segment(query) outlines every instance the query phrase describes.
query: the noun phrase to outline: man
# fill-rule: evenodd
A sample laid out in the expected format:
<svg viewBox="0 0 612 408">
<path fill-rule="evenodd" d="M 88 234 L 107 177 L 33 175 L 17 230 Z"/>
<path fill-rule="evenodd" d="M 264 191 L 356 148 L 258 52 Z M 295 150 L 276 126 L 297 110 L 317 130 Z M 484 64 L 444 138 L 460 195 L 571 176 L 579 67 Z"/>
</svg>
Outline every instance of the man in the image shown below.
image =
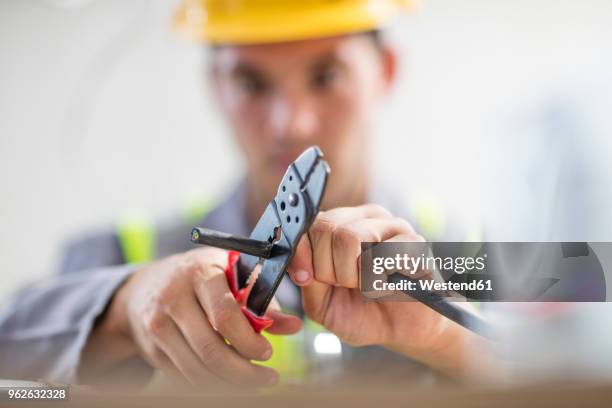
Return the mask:
<svg viewBox="0 0 612 408">
<path fill-rule="evenodd" d="M 323 205 L 327 211 L 319 215 L 300 246 L 290 270 L 291 279 L 300 286 L 304 313 L 349 344 L 356 346 L 376 345 L 421 362 L 450 375 L 461 375 L 465 368 L 462 350 L 463 343 L 476 340 L 471 334 L 419 303 L 365 303 L 359 294 L 357 262 L 362 241 L 409 241 L 422 239 L 405 220 L 391 215 L 398 212 L 393 202 L 371 188 L 367 165 L 372 116 L 392 85 L 396 70 L 395 53 L 381 41 L 377 28 L 400 7 L 399 1 L 311 1 L 305 2 L 204 0 L 187 2 L 178 17 L 179 25 L 211 45 L 212 60 L 210 72 L 219 105 L 228 120 L 248 166 L 245 180 L 228 199 L 195 224 L 246 236 L 271 198 L 286 167 L 306 146 L 320 145 L 333 171 Z M 65 381 L 79 381 L 134 372 L 133 367 L 156 368 L 195 384 L 216 385 L 228 382 L 239 385 L 264 386 L 278 382 L 277 371 L 251 362 L 268 360 L 273 352 L 270 342 L 252 330 L 230 293 L 223 272 L 227 256 L 225 251 L 209 248 L 194 249 L 188 242 L 190 225 L 175 223 L 158 227 L 155 239 L 137 239 L 139 232 L 98 234 L 69 247 L 61 274 L 21 292 L 0 318 L 2 376 L 33 376 Z M 275 321 L 269 333 L 289 335 L 300 330 L 300 320 L 273 307 L 269 314 Z M 154 244 L 157 261 L 136 264 L 132 261 L 152 261 L 136 255 L 146 243 Z M 285 287 L 284 305 L 301 306 L 291 287 Z"/>
</svg>

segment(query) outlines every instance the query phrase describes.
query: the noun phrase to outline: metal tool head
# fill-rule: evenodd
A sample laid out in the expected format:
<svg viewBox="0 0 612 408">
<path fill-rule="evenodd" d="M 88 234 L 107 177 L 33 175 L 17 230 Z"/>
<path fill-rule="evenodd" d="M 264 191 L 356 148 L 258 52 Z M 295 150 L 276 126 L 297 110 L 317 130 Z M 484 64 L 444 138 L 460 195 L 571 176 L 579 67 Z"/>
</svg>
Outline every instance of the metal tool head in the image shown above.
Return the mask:
<svg viewBox="0 0 612 408">
<path fill-rule="evenodd" d="M 243 254 L 241 256 L 238 280 L 239 289 L 247 286 L 250 274 L 257 264 L 261 264 L 262 268 L 252 288 L 247 301 L 247 306 L 251 311 L 260 316 L 264 314 L 280 283 L 294 254 L 297 245 L 302 236 L 308 229 L 316 217 L 325 189 L 330 170 L 328 164 L 323 158 L 323 154 L 317 146 L 313 146 L 304 151 L 288 168 L 279 185 L 276 196 L 269 203 L 250 236 L 251 239 L 270 242 L 274 244 L 270 258 L 265 259 Z"/>
</svg>

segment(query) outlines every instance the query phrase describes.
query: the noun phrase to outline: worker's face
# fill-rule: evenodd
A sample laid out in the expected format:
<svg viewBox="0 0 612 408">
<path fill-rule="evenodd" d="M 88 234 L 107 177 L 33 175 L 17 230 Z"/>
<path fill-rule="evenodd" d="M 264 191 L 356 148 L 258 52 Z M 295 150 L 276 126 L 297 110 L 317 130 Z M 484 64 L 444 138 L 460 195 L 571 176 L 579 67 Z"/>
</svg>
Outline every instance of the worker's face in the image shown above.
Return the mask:
<svg viewBox="0 0 612 408">
<path fill-rule="evenodd" d="M 354 192 L 364 178 L 368 146 L 366 138 L 371 119 L 376 106 L 392 81 L 394 70 L 394 55 L 387 49 L 380 49 L 368 35 L 353 35 L 286 43 L 242 46 L 224 46 L 213 52 L 213 76 L 221 107 L 227 117 L 245 155 L 251 180 L 261 194 L 261 199 L 268 200 L 276 193 L 275 189 L 287 166 L 308 146 L 319 145 L 333 170 L 326 196 L 325 207 L 352 204 Z"/>
</svg>

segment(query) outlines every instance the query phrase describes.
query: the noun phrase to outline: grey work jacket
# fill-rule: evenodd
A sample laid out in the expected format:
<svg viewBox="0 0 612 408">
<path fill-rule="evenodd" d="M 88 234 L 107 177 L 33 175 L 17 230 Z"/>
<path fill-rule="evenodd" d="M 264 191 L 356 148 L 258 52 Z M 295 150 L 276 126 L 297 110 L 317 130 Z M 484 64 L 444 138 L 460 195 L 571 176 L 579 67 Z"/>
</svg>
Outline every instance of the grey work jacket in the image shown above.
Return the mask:
<svg viewBox="0 0 612 408">
<path fill-rule="evenodd" d="M 67 246 L 60 269 L 56 274 L 16 293 L 0 310 L 0 378 L 27 379 L 40 379 L 70 383 L 75 381 L 82 350 L 96 320 L 104 311 L 114 292 L 137 266 L 132 264 L 125 264 L 118 238 L 114 230 L 95 234 L 76 241 Z M 245 208 L 245 190 L 242 184 L 197 225 L 248 236 L 249 232 Z M 161 223 L 156 234 L 157 257 L 162 257 L 194 248 L 189 239 L 191 226 L 179 221 Z M 279 300 L 284 306 L 300 308 L 299 292 L 286 278 L 279 292 Z M 406 214 L 389 195 L 378 193 L 370 194 L 371 201 L 382 205 L 396 215 Z M 382 352 L 378 348 L 370 355 Z"/>
</svg>

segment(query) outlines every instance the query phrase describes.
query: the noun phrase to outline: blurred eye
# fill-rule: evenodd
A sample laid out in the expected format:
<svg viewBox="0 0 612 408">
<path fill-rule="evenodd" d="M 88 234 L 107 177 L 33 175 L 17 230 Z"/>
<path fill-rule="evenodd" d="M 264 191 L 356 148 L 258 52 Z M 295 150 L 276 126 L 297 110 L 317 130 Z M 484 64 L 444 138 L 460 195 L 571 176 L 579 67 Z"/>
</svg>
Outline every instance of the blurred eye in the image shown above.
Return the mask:
<svg viewBox="0 0 612 408">
<path fill-rule="evenodd" d="M 249 95 L 249 96 L 256 97 L 262 95 L 269 89 L 269 85 L 263 79 L 256 76 L 248 75 L 243 75 L 238 78 L 238 85 L 241 91 Z"/>
<path fill-rule="evenodd" d="M 326 67 L 316 71 L 313 76 L 312 80 L 312 84 L 315 88 L 323 90 L 331 87 L 337 81 L 338 75 L 338 70 L 333 67 Z"/>
</svg>

